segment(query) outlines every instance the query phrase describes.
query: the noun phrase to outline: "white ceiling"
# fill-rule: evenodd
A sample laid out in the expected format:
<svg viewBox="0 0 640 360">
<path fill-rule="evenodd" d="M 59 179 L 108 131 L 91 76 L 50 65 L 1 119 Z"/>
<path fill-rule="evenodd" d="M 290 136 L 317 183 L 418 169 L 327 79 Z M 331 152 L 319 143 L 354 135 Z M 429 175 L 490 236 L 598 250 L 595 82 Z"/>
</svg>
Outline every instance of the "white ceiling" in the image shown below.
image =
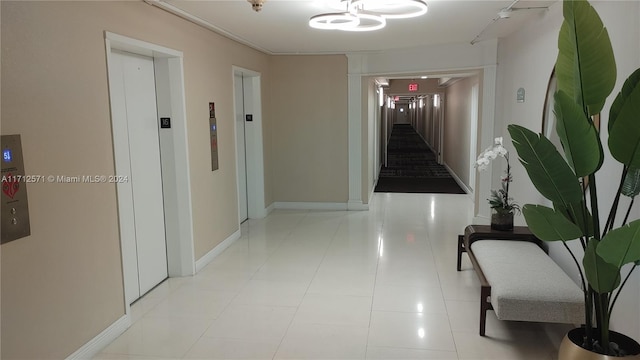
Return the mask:
<svg viewBox="0 0 640 360">
<path fill-rule="evenodd" d="M 150 3 L 187 18 L 217 32 L 269 54 L 329 54 L 359 51 L 379 51 L 451 43 L 470 43 L 492 22 L 479 40 L 506 36 L 537 16 L 542 16 L 545 10 L 528 10 L 514 11 L 510 18 L 493 21 L 501 9 L 512 5 L 513 0 L 424 0 L 429 6 L 428 13 L 420 17 L 408 19 L 389 19 L 384 29 L 371 32 L 351 32 L 313 29 L 308 26 L 309 18 L 320 13 L 337 12 L 321 0 L 266 0 L 261 12 L 254 12 L 248 0 L 209 0 L 203 1 L 181 0 L 144 0 Z M 558 0 L 523 0 L 516 3 L 512 8 L 543 7 L 553 5 Z"/>
</svg>

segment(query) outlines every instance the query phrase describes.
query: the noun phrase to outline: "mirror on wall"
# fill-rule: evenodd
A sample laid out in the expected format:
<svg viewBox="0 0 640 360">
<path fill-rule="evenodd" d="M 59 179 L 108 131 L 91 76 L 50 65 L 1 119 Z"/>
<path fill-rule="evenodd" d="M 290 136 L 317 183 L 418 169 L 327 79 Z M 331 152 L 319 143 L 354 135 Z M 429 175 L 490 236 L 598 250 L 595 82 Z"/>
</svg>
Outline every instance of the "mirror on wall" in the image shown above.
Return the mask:
<svg viewBox="0 0 640 360">
<path fill-rule="evenodd" d="M 554 95 L 557 90 L 557 80 L 554 67 L 549 78 L 549 79 L 545 97 L 542 121 L 542 129 L 541 133 L 551 141 L 552 143 L 564 157 L 563 147 L 555 129 L 556 125 L 556 120 L 554 112 Z M 597 130 L 599 131 L 600 127 L 600 114 L 592 115 L 592 119 Z M 585 191 L 588 187 L 588 177 L 584 177 L 582 181 L 583 188 Z"/>
<path fill-rule="evenodd" d="M 542 134 L 550 140 L 555 145 L 558 150 L 562 149 L 561 143 L 556 131 L 555 132 L 556 121 L 554 113 L 554 95 L 557 89 L 557 80 L 555 72 L 553 68 L 548 83 L 544 104 L 542 123 Z"/>
</svg>

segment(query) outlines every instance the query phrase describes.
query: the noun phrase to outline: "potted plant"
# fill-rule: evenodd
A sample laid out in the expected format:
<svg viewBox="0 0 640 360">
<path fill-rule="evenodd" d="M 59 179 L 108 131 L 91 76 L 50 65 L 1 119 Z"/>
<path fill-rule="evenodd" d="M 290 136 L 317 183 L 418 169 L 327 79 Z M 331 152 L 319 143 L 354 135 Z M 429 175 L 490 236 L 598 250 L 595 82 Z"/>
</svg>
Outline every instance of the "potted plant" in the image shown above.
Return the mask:
<svg viewBox="0 0 640 360">
<path fill-rule="evenodd" d="M 520 211 L 519 205 L 514 202 L 513 198 L 509 196 L 509 186 L 512 181 L 511 169 L 509 161 L 509 153 L 503 145 L 503 138 L 499 137 L 494 139 L 494 145 L 484 150 L 478 157 L 475 164 L 476 168 L 481 171 L 486 169 L 492 160 L 500 156 L 505 158 L 507 165 L 505 172 L 505 176 L 501 177 L 501 188 L 497 190 L 493 189 L 490 192 L 489 204 L 492 210 L 491 221 L 491 228 L 498 230 L 508 231 L 513 229 L 514 213 Z"/>
<path fill-rule="evenodd" d="M 617 192 L 612 198 L 599 197 L 596 176 L 603 163 L 604 153 L 599 130 L 591 117 L 600 113 L 615 84 L 616 76 L 616 65 L 608 33 L 595 9 L 586 1 L 565 1 L 563 5 L 564 21 L 560 30 L 558 41 L 559 52 L 555 67 L 558 91 L 554 95 L 554 113 L 556 117 L 556 132 L 561 141 L 563 154 L 544 136 L 517 125 L 509 125 L 508 130 L 521 162 L 537 190 L 553 204 L 553 208 L 540 205 L 524 205 L 522 211 L 528 225 L 535 235 L 544 241 L 562 241 L 579 269 L 585 296 L 585 324 L 580 328 L 571 331 L 561 343 L 559 359 L 604 359 L 617 356 L 637 355 L 640 351 L 634 340 L 610 330 L 609 324 L 612 310 L 631 273 L 640 262 L 640 219 L 628 219 L 633 201 L 624 215 L 618 216 L 621 196 L 635 197 L 640 191 L 639 173 L 640 163 L 640 69 L 636 70 L 626 81 L 612 104 L 608 119 L 608 148 L 613 158 L 621 164 L 621 176 Z M 572 240 L 580 242 L 582 259 L 565 243 Z M 632 264 L 630 271 L 620 274 L 625 264 Z M 601 207 L 610 206 L 609 213 L 602 212 Z"/>
</svg>

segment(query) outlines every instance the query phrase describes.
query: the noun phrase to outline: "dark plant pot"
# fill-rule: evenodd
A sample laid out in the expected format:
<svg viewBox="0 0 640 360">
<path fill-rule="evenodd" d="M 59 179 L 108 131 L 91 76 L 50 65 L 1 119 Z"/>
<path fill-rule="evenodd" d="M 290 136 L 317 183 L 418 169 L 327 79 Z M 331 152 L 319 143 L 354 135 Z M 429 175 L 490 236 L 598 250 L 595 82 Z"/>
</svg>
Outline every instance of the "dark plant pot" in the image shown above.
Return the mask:
<svg viewBox="0 0 640 360">
<path fill-rule="evenodd" d="M 614 331 L 610 331 L 610 341 L 615 343 L 629 355 L 622 357 L 601 354 L 584 349 L 579 345 L 583 342 L 584 328 L 576 328 L 569 331 L 562 341 L 559 349 L 558 360 L 592 360 L 635 359 L 640 359 L 640 344 L 631 338 L 623 334 L 618 333 Z"/>
<path fill-rule="evenodd" d="M 514 214 L 512 212 L 508 213 L 493 212 L 491 216 L 491 228 L 495 230 L 506 231 L 513 230 Z"/>
</svg>

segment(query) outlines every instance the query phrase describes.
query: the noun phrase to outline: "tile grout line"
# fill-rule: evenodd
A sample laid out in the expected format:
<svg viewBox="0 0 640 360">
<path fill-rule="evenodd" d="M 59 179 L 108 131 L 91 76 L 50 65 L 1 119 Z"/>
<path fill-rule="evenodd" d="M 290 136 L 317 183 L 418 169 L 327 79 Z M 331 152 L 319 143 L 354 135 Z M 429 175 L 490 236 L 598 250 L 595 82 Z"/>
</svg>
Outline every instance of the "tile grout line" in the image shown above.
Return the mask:
<svg viewBox="0 0 640 360">
<path fill-rule="evenodd" d="M 306 288 L 301 301 L 296 307 L 296 310 L 293 315 L 281 340 L 280 341 L 272 358 L 274 360 L 280 349 L 284 340 L 288 334 L 292 324 L 297 314 L 304 299 L 308 293 L 308 291 L 311 286 L 324 259 L 329 248 L 335 239 L 335 235 L 345 219 L 342 219 L 336 228 L 332 236 L 331 241 L 325 250 L 322 259 L 316 268 L 313 276 Z M 308 217 L 310 212 L 306 212 L 308 213 L 295 225 L 298 227 L 304 218 Z M 349 214 L 345 214 L 344 217 L 345 217 Z"/>
<path fill-rule="evenodd" d="M 291 227 L 288 230 L 285 237 L 283 239 L 274 250 L 269 255 L 263 264 L 256 271 L 251 277 L 250 280 L 252 280 L 254 276 L 258 273 L 270 258 L 281 248 L 283 243 L 292 236 L 294 230 L 299 227 L 302 221 L 309 216 L 309 210 L 304 211 L 304 215 Z M 271 359 L 274 360 L 282 343 L 288 332 L 292 322 L 295 317 L 299 308 L 299 304 L 298 304 L 289 324 L 287 325 L 287 329 L 282 337 L 275 350 Z"/>
<path fill-rule="evenodd" d="M 365 347 L 365 359 L 367 359 L 369 346 L 369 342 L 371 330 L 371 324 L 373 312 L 373 304 L 375 300 L 375 294 L 377 283 L 378 272 L 380 260 L 380 250 L 382 243 L 379 239 L 378 243 L 378 247 L 376 255 L 376 268 L 374 280 L 374 284 L 372 296 L 372 300 L 369 315 L 369 321 L 367 329 L 367 335 Z M 378 230 L 378 238 L 381 239 L 382 235 L 386 222 L 387 207 L 381 203 L 382 209 L 383 209 L 381 218 L 383 222 Z M 376 199 L 375 194 L 373 199 Z"/>
<path fill-rule="evenodd" d="M 458 351 L 458 344 L 456 343 L 451 322 L 451 319 L 449 313 L 449 309 L 444 295 L 444 291 L 442 285 L 442 279 L 440 271 L 436 260 L 434 257 L 434 250 L 429 230 L 427 231 L 428 241 L 430 252 L 430 256 L 433 258 L 435 266 L 436 274 L 438 278 L 438 284 L 442 298 L 445 308 L 447 319 L 447 323 L 449 324 L 450 332 L 449 331 L 453 343 L 456 355 L 459 358 L 460 355 Z M 430 215 L 425 212 L 424 217 L 426 218 Z"/>
<path fill-rule="evenodd" d="M 247 284 L 245 283 L 237 292 L 229 302 L 229 303 L 224 306 L 220 313 L 203 332 L 198 338 L 183 355 L 181 358 L 185 359 L 185 357 L 201 339 L 203 339 L 208 330 L 212 327 L 219 317 L 221 315 L 230 307 L 233 302 L 240 294 L 242 290 L 246 288 Z M 269 254 L 262 265 L 253 272 L 247 281 L 247 283 L 253 279 L 255 275 L 264 265 L 268 260 L 277 250 L 288 237 L 291 236 L 292 231 L 290 230 L 286 232 L 286 236 L 280 242 L 274 251 Z M 250 242 L 251 223 L 249 221 L 252 219 L 248 219 L 247 223 L 247 241 Z M 298 221 L 294 227 L 298 226 L 300 221 L 307 216 L 305 212 L 305 215 Z M 250 252 L 247 248 L 247 256 Z M 229 249 L 227 248 L 223 253 Z M 197 276 L 198 274 L 193 275 Z"/>
</svg>

